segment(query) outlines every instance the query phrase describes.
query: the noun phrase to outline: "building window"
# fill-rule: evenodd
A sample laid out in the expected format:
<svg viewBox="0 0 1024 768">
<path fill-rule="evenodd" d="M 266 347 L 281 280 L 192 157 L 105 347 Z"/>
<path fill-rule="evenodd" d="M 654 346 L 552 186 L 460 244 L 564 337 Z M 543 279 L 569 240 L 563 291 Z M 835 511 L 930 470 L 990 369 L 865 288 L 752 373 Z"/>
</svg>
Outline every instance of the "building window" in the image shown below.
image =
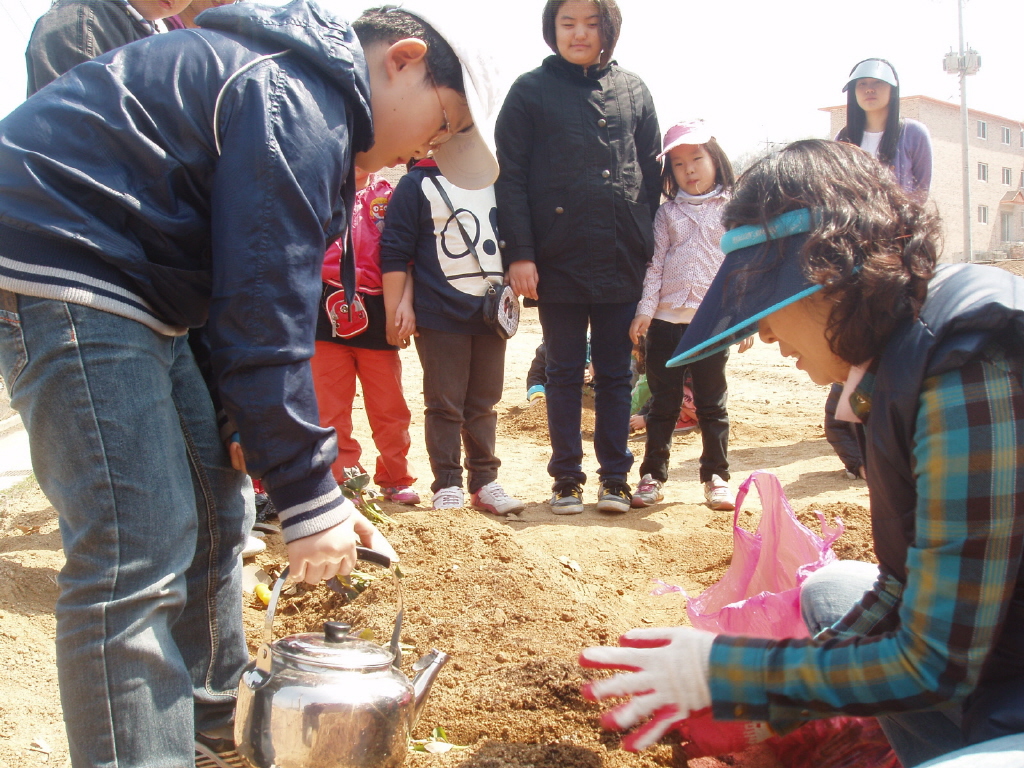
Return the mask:
<svg viewBox="0 0 1024 768">
<path fill-rule="evenodd" d="M 1005 166 L 1002 170 L 1002 183 L 1008 186 L 1012 185 L 1012 169 Z"/>
<path fill-rule="evenodd" d="M 977 137 L 981 139 L 987 139 L 987 122 L 979 120 L 977 122 Z"/>
<path fill-rule="evenodd" d="M 978 208 L 978 222 L 982 224 L 988 224 L 988 218 L 989 210 L 988 206 L 980 205 Z"/>
<path fill-rule="evenodd" d="M 1008 145 L 1011 143 L 1011 133 L 1010 129 L 1006 127 L 1002 127 L 1001 131 L 1002 135 L 1002 143 Z"/>
<path fill-rule="evenodd" d="M 979 161 L 977 174 L 978 180 L 982 181 L 987 182 L 989 178 L 988 172 L 989 168 L 987 163 L 980 163 Z"/>
<path fill-rule="evenodd" d="M 1012 213 L 1001 213 L 1001 238 L 1004 243 L 1013 240 Z"/>
</svg>

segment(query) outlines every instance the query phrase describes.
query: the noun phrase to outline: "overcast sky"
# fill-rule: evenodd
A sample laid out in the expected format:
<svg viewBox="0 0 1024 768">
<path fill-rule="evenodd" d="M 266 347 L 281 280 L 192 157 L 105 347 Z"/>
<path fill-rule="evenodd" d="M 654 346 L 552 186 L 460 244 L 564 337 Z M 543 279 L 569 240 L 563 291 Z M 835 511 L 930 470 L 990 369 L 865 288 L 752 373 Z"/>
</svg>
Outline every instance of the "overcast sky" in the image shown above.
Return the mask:
<svg viewBox="0 0 1024 768">
<path fill-rule="evenodd" d="M 824 0 L 722 0 L 700 3 L 683 0 L 619 0 L 625 20 L 615 57 L 620 65 L 639 74 L 651 88 L 663 128 L 681 119 L 701 117 L 713 123 L 722 146 L 732 157 L 764 147 L 764 141 L 784 141 L 828 133 L 828 116 L 818 108 L 845 103 L 841 89 L 852 66 L 862 58 L 877 56 L 891 60 L 900 76 L 902 95 L 923 95 L 959 103 L 957 78 L 942 71 L 942 56 L 958 43 L 957 0 L 865 0 L 841 4 Z M 1024 84 L 1021 79 L 1021 39 L 1024 34 L 1024 0 L 967 0 L 964 16 L 967 42 L 982 54 L 981 72 L 968 79 L 969 106 L 1024 122 Z M 461 6 L 470 14 L 482 43 L 494 51 L 502 83 L 509 84 L 520 73 L 534 67 L 549 53 L 541 37 L 539 19 L 542 0 L 513 3 L 502 0 L 419 0 L 410 7 Z M 4 115 L 24 99 L 24 50 L 33 22 L 49 6 L 50 0 L 0 0 L 0 115 Z M 349 18 L 374 0 L 322 0 L 322 5 L 340 8 Z"/>
</svg>

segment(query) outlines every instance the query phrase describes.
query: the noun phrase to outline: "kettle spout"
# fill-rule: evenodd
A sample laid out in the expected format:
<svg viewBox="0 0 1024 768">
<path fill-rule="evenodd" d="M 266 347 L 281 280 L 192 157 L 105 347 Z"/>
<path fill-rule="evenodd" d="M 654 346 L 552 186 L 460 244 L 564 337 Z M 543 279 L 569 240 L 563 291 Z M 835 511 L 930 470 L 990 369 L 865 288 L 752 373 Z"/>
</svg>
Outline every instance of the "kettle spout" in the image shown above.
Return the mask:
<svg viewBox="0 0 1024 768">
<path fill-rule="evenodd" d="M 433 648 L 430 653 L 424 656 L 414 663 L 413 669 L 416 673 L 412 680 L 414 690 L 415 702 L 413 713 L 413 725 L 417 722 L 432 685 L 442 667 L 447 663 L 450 658 L 448 654 Z"/>
</svg>

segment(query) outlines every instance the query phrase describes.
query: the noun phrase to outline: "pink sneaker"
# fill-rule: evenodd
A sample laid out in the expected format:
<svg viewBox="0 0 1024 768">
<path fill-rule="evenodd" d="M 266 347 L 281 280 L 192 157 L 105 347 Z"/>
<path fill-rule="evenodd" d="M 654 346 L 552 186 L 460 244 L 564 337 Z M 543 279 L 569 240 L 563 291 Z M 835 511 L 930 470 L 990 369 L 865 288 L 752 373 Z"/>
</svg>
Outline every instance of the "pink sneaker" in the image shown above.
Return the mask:
<svg viewBox="0 0 1024 768">
<path fill-rule="evenodd" d="M 418 493 L 410 486 L 398 486 L 394 487 L 381 488 L 381 493 L 384 499 L 395 502 L 410 505 L 415 505 L 420 503 L 421 499 Z"/>
<path fill-rule="evenodd" d="M 525 508 L 525 504 L 521 501 L 510 496 L 496 481 L 492 481 L 473 493 L 471 502 L 474 509 L 489 512 L 496 515 L 502 516 L 512 513 L 519 513 Z"/>
</svg>

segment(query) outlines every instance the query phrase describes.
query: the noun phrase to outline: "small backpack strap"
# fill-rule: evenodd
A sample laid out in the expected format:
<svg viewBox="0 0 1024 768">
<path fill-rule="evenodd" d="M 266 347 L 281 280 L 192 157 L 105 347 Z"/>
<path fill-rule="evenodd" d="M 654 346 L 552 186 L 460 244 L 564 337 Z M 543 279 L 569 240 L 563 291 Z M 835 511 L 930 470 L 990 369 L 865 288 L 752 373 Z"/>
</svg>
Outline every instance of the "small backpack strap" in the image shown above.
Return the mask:
<svg viewBox="0 0 1024 768">
<path fill-rule="evenodd" d="M 456 211 L 448 195 L 439 181 L 437 177 L 432 175 L 430 179 L 446 204 L 454 219 L 464 240 L 467 247 L 477 261 L 480 277 L 490 285 L 476 249 L 468 233 L 462 223 L 459 219 Z"/>
</svg>

